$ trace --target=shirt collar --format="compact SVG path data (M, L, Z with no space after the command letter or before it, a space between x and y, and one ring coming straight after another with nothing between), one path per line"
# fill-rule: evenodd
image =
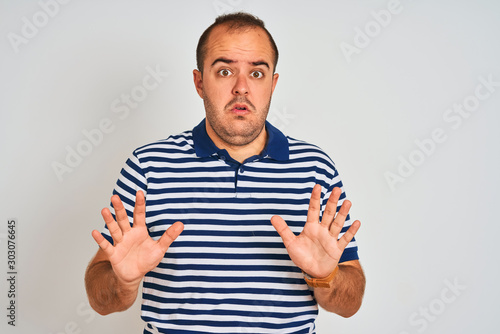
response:
M289 160L289 147L288 140L282 132L266 121L265 125L268 136L268 141L260 156L264 158L270 158L276 160ZM193 139L195 152L198 157L206 157L211 156L225 150L220 150L213 142L206 131L205 120L204 118L197 126L193 128Z

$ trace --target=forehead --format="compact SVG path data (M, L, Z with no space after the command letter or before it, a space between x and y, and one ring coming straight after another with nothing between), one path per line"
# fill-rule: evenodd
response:
M210 65L213 60L222 57L230 58L234 60L249 61L251 62L259 60L267 61L271 65L274 56L270 41L265 31L259 27L247 27L234 30L228 30L227 26L222 25L214 28L210 34L208 41L206 50L205 65Z

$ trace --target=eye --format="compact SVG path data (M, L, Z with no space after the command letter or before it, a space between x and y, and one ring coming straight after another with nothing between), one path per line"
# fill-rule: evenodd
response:
M229 75L233 73L230 70L226 69L221 69L223 70L219 70L218 73L220 76L225 77L229 76Z
M253 71L251 74L252 77L255 78L261 78L265 75L260 71Z

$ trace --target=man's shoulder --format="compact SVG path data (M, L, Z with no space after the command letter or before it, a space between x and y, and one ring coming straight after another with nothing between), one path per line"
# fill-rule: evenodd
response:
M170 135L169 137L162 139L143 145L139 147L134 150L133 154L137 156L153 153L165 153L186 152L193 150L193 137L192 130L187 130L175 135Z
M305 160L312 160L320 162L331 166L331 167L335 168L335 164L328 154L321 148L317 145L310 143L306 141L287 136L288 144L289 144L290 160L302 159Z
M323 150L317 145L311 143L307 141L295 138L290 136L286 136L287 139L290 146L291 147L298 147L309 148L315 150L317 150L323 152Z

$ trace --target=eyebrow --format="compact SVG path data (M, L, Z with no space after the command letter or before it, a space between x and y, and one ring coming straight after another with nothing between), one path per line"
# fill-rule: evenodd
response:
M228 64L235 63L236 61L229 59L221 57L222 58L217 58L212 64L211 66L213 67L216 63L221 62ZM270 69L270 67L268 63L264 61L256 61L250 63L254 66L258 66L263 65Z
M265 65L269 70L270 68L270 67L268 63L264 61L255 61L257 62L252 62L252 65L257 66L261 65Z

